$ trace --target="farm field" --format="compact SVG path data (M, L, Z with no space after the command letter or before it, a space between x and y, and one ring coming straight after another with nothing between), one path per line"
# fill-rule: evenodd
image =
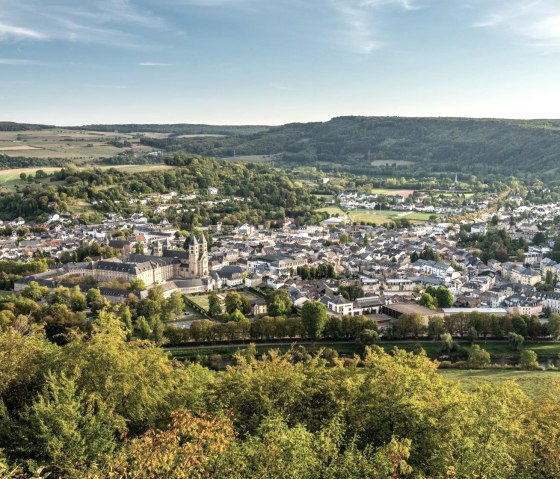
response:
M0 154L12 157L53 158L71 159L78 162L85 162L89 160L105 157L111 157L127 149L117 147L108 143L111 140L127 141L131 143L132 149L137 152L150 152L154 149L140 144L139 135L108 132L82 131L67 130L60 128L53 129L18 131L0 131Z
M271 163L277 158L273 155L235 155L237 156L226 157L220 158L227 161L235 162L250 163ZM215 134L211 136L216 136Z
M560 371L525 371L510 369L495 369L473 370L447 369L440 369L439 372L447 379L459 382L461 389L468 391L474 390L479 384L484 383L498 385L506 381L515 381L523 391L529 396L536 399L552 392L555 384L560 384Z
M347 212L347 214L352 221L359 222L366 222L383 223L395 219L406 219L415 222L421 222L428 221L432 214L426 213L406 212L387 210L372 210L358 209Z
M406 198L413 194L415 190L407 189L389 189L379 188L375 188L373 189L372 190L372 194L383 195L389 196L394 195L392 196L398 195L403 197Z

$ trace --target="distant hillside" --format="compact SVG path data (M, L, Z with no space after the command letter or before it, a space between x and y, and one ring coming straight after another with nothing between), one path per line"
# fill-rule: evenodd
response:
M293 123L249 135L236 135L225 138L171 138L152 146L165 147L171 151L180 149L193 153L223 157L238 155L278 155L284 164L318 166L326 170L339 169L360 174L401 176L434 174L500 177L506 176L533 177L554 180L560 179L560 120L540 120L528 121L489 119L368 117L339 117L323 123Z
M116 131L120 133L146 132L167 134L172 136L185 135L243 135L259 133L268 130L270 126L254 125L216 125L194 124L119 124L105 125L94 124L90 125L64 127L68 129L79 130L89 130L107 132L112 132Z
M0 131L22 131L37 130L53 128L53 126L36 124L29 124L12 122L4 121L0 121Z

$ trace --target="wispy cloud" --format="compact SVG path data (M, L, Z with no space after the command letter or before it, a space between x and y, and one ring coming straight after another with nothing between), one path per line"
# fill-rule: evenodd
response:
M22 59L6 58L0 58L0 65L24 66L42 65L41 64L43 63L33 60Z
M164 67L171 66L173 65L169 63L153 62L142 62L138 63L139 66L150 67Z
M42 0L1 0L0 19L0 41L8 39L23 40L61 40L94 44L104 44L120 47L137 47L142 44L142 34L147 30L162 29L166 27L164 20L149 9L141 7L130 0L89 0L85 2L77 2L73 0L60 0L53 2ZM144 32L139 27L144 28Z
M340 17L344 26L341 32L342 43L361 54L370 54L384 45L383 39L381 15L390 9L396 9L402 11L408 11L415 10L419 8L412 0L331 0L331 4Z
M25 38L40 39L45 38L43 34L35 30L18 26L12 25L6 23L0 22L0 39L8 37L17 38Z
M486 1L480 5L486 8L486 12L471 25L476 28L491 28L523 38L529 46L533 47L544 53L560 52L560 8L558 0L492 0L490 4Z

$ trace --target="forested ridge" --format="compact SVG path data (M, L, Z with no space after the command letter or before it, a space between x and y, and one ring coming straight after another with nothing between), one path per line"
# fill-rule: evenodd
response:
M78 199L96 203L95 210L101 213L117 212L128 215L138 211L138 206L129 204L129 197L174 191L181 194L196 192L204 198L187 211L169 211L167 218L177 224L189 225L214 224L219 221L225 224L241 224L245 222L260 224L266 221L282 222L286 216L295 218L298 223L317 222L325 215L314 211L319 205L316 196L312 195L310 186L292 180L285 171L265 165L239 164L194 156L178 154L165 159L167 163L174 168L146 173L131 174L113 169L80 170L71 163L48 177L51 181L44 183L30 183L18 190L0 195L0 219L12 219L14 215L32 219L45 219L52 211L59 212L69 211ZM217 187L222 195L240 197L240 200L210 205L204 202L207 187Z
M89 125L64 127L68 129L126 133L145 132L141 139L143 144L169 152L182 152L224 158L236 156L269 155L277 162L286 166L314 166L326 171L344 171L360 175L422 177L427 175L453 177L456 173L465 179L473 175L493 180L511 176L529 180L537 178L549 181L560 181L560 120L520 120L498 119L375 117L346 116L334 118L326 122L294 123L274 127L255 125L140 124ZM0 130L22 130L52 128L45 125L33 125L2 122ZM151 132L167 136L153 136Z
M267 130L270 127L259 125L221 125L189 124L182 123L178 124L106 124L102 125L98 124L64 127L70 130L87 130L108 132L131 133L140 132L168 134L172 136L181 135L241 135L255 133Z
M219 138L192 138L144 139L144 143L157 147L219 157L238 155L274 155L286 165L304 165L317 166L327 170L339 169L359 174L421 176L428 173L447 175L461 174L491 177L517 176L523 178L539 177L552 180L560 178L560 120L535 120L531 121L488 119L369 117L339 117L326 122L288 124L250 135L237 135Z

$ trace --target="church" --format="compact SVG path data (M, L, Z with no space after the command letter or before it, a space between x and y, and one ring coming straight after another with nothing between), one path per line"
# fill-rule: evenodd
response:
M80 263L70 263L66 266L67 272L73 275L90 276L99 282L105 282L118 280L130 282L135 279L141 279L147 287L173 280L190 280L206 278L209 276L208 258L208 248L204 234L198 237L192 235L189 242L188 251L167 248L163 246L161 242L157 241L152 244L151 255L131 253L118 258Z

